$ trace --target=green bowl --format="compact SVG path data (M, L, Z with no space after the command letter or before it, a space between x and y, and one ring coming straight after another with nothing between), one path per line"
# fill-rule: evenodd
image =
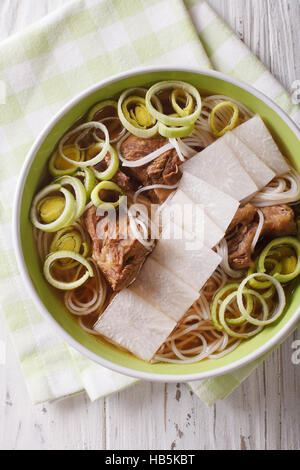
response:
M149 364L119 349L104 341L96 339L81 329L74 319L66 310L60 298L44 279L35 246L29 214L32 199L38 188L40 179L50 154L59 139L72 124L96 102L114 95L129 87L145 86L157 81L174 79L186 81L198 87L203 93L227 95L241 102L264 119L282 151L300 173L300 132L293 122L280 108L264 95L251 87L218 72L196 69L159 67L140 69L118 75L102 82L79 95L60 111L37 139L26 160L18 186L14 209L14 234L15 248L21 273L35 303L65 340L84 355L104 366L126 375L153 381L171 382L198 380L228 373L260 357L282 342L300 320L300 284L290 298L284 314L279 321L265 329L255 337L240 344L236 350L222 358L214 360L207 360L193 364Z

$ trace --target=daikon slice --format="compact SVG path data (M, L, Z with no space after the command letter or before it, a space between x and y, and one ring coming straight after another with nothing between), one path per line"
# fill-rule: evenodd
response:
M261 189L266 186L270 181L276 177L275 172L268 167L246 144L244 144L242 140L235 136L233 132L227 132L223 138L229 146L233 151L243 167L251 177L260 190Z
M286 173L290 170L289 166L276 144L271 134L260 116L256 115L251 119L238 127L232 132L240 139L268 166L275 172L276 176Z
M222 260L215 252L205 246L197 248L197 242L191 242L187 233L182 230L182 239L176 239L172 238L172 234L175 233L175 227L171 221L170 226L165 228L152 256L157 262L165 267L175 274L183 281L194 289L199 291L211 276ZM171 232L171 239L168 237Z
M239 207L239 201L221 191L197 177L186 171L184 171L179 187L182 191L196 203L203 205L205 213L224 231L226 231Z
M258 187L241 165L231 148L227 145L223 139L219 139L182 165L183 170L189 172L236 199L240 201L249 197L258 191Z
M173 273L161 265L150 256L145 263L134 283L128 289L141 297L162 312L177 322L179 321L190 306L199 298L199 292L192 288ZM180 270L180 265L177 269Z
M162 226L167 225L171 220L177 225L182 228L192 236L197 238L203 244L208 248L214 248L224 236L225 232L221 230L219 226L214 223L210 217L206 214L204 205L196 203L191 199L180 189L178 189L172 198L164 208L162 212Z
M100 317L94 327L95 330L116 344L126 349L138 357L146 361L150 361L155 353L164 342L176 326L176 322L151 305L142 298L138 296L130 289L125 289L117 294L111 303Z

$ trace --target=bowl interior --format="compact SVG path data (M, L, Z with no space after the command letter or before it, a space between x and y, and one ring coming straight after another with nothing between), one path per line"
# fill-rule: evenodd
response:
M236 350L224 357L216 360L206 360L199 363L186 365L160 364L149 364L136 358L130 354L117 349L105 341L97 340L82 330L74 319L66 310L60 298L44 279L36 250L30 221L28 216L32 199L39 186L40 178L50 154L59 139L68 128L96 102L114 95L126 88L147 85L160 80L178 79L187 81L196 86L205 93L227 95L242 102L254 112L260 114L269 127L282 151L300 172L300 159L296 157L300 152L300 143L297 137L287 124L277 113L258 98L235 85L218 78L203 74L179 71L161 71L159 72L147 72L125 78L105 86L84 98L73 107L57 122L42 143L33 161L26 179L23 192L20 211L20 237L25 264L35 290L44 306L55 320L75 341L98 357L122 367L131 369L133 376L136 372L163 375L187 375L211 372L212 376L219 369L245 358L274 337L293 316L300 304L300 284L294 292L290 299L284 315L273 325L265 329L257 336L241 344Z

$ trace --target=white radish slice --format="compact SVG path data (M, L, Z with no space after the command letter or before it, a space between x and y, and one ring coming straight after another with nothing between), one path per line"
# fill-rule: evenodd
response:
M146 361L150 361L158 349L165 341L176 326L176 322L158 310L142 298L137 295L130 289L125 289L117 295L99 318L94 326L94 330L107 338L116 344L126 349L138 357Z
M161 212L162 216L162 224L163 226L167 224L171 221L195 237L208 248L212 248L217 245L224 236L225 232L218 227L205 212L205 207L200 204L195 204L182 190L178 189L174 195L167 204L166 204Z
M233 151L236 156L241 164L256 184L259 189L261 189L266 186L272 180L276 177L275 172L260 159L248 146L244 144L242 140L235 136L235 134L231 132L227 132L223 138L225 141Z
M238 127L232 132L240 139L262 160L274 171L277 176L286 173L291 169L281 153L268 129L260 116L256 115L251 119Z
M187 171L184 171L179 187L183 192L197 204L202 204L207 215L225 232L230 224L239 206L239 201L235 199L202 180Z
M172 221L169 226L165 228L152 256L157 262L167 268L195 290L199 291L211 276L222 260L215 252L205 246L193 249L193 246L189 239L189 235L182 230L182 239L174 239L173 235L176 229ZM171 237L165 238L170 233Z
M177 322L180 320L187 310L195 301L199 296L198 291L192 288L173 273L162 266L153 259L149 257L140 272L135 282L131 285L129 289L159 310ZM177 267L180 271L180 266Z
M216 188L236 199L240 201L249 197L258 191L258 187L241 165L230 147L225 143L223 139L219 139L211 145L182 165L183 170L188 172L202 179Z

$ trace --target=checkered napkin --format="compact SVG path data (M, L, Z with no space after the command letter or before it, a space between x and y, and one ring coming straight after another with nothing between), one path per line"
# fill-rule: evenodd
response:
M32 401L36 403L53 400L73 395L85 390L93 401L133 384L135 380L110 371L88 360L72 349L59 338L37 309L25 289L18 271L11 241L11 225L12 203L18 176L26 155L37 135L59 109L72 97L96 82L119 72L141 65L186 65L213 68L232 75L253 85L271 97L300 123L300 113L298 107L293 105L289 95L249 50L216 15L203 0L75 0L51 14L21 34L9 38L0 44L0 151L2 164L0 168L0 305L13 339ZM262 359L229 375L190 384L195 393L209 405L225 397L249 375ZM1 95L4 91L4 83L7 89L6 103L1 104Z

